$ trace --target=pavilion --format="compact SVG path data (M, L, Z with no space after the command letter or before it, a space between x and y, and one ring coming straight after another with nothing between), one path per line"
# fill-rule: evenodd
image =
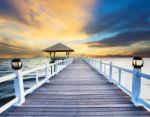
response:
M69 58L70 52L74 52L74 50L61 43L58 43L45 49L43 51L48 53L49 54L52 61L58 60L58 57L56 57L56 53L61 52L65 52L66 53L66 57L64 58Z

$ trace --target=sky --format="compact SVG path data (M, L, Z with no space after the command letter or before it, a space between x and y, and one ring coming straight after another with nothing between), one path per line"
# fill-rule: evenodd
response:
M102 56L150 56L150 0L0 0L0 58L28 57L45 56L48 55L40 50L42 50L52 45L60 42L74 49L75 51L74 55L84 54L88 56L93 56L97 57Z

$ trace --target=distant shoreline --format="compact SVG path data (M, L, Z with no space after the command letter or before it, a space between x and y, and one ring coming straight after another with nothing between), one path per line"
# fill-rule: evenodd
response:
M93 58L133 58L134 56L87 56L87 57L93 57ZM29 58L21 58L21 57L19 57L20 59L49 58L49 57L32 57L30 58L30 57ZM3 59L12 59L15 58L14 56L13 58L0 58L0 60L3 60ZM150 58L150 56L142 56L143 58ZM17 57L16 57L17 58Z

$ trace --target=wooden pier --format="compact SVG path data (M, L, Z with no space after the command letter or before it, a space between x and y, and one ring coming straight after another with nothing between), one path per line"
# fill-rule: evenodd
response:
M7 110L1 114L1 117L96 117L103 116L126 117L150 117L150 113L142 107L135 107L131 101L130 97L115 85L109 82L104 76L100 74L81 59L76 59L66 68L57 75L52 77L49 83L47 83L42 86L32 93L27 96L24 104L19 107L12 107Z

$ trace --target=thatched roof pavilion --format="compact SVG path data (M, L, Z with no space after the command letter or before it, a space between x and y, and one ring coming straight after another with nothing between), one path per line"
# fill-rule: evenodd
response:
M54 57L55 59L55 53L58 52L66 52L66 57L70 58L69 57L69 53L71 52L74 52L74 50L61 43L57 43L59 44L56 44L43 50L45 52L49 53L49 54L51 58L53 52Z

